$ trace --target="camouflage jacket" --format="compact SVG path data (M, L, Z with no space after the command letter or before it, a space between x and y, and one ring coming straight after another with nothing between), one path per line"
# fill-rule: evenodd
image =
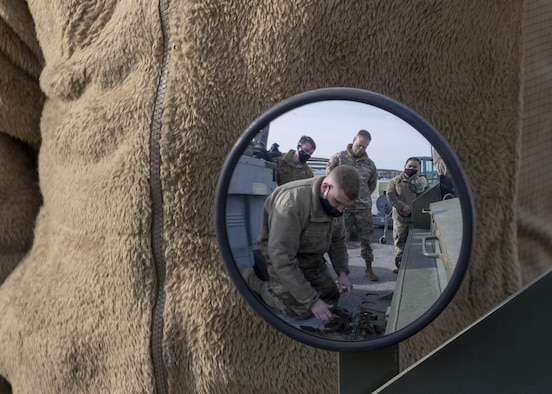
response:
M411 220L411 215L405 216L401 214L402 209L405 205L409 205L412 209L412 203L416 197L416 193L409 189L409 179L403 171L402 173L392 179L387 186L387 198L393 207L393 211L392 215L394 219Z
M295 153L294 149L288 151L285 155L276 158L277 168L277 184L280 185L287 183L291 181L309 178L315 176L309 166L305 162L300 165L296 164L293 160L293 156Z
M321 176L286 184L276 188L272 194L268 197L264 205L261 230L258 241L263 255L267 261L267 267L271 282L278 283L285 287L298 302L309 308L318 300L319 296L316 291L304 277L302 269L321 262L327 252L336 273L344 272L349 273L348 260L343 218L331 218L325 211L320 202L320 186L325 177Z
M358 158L354 156L351 150L353 144L349 144L346 150L334 154L329 160L326 170L326 175L334 168L340 165L347 165L355 167L359 171L361 180L359 197L356 203L364 204L370 207L372 206L371 196L377 185L377 181L378 177L375 163L369 158L366 152Z

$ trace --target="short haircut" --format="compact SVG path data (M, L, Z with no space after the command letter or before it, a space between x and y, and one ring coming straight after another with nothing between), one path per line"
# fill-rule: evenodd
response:
M371 135L367 130L362 129L360 130L359 130L356 136L357 137L364 137L371 141L372 140Z
M328 176L330 180L335 182L336 186L340 188L351 201L357 200L359 194L360 184L360 178L359 173L357 169L351 166L347 165L340 165L331 170Z
M421 163L421 162L419 158L417 157L410 157L406 160L405 165L410 161L415 161L419 163L420 165Z
M308 136L304 135L300 138L298 144L303 144L307 143L311 144L311 145L314 151L316 148L316 144L312 138Z

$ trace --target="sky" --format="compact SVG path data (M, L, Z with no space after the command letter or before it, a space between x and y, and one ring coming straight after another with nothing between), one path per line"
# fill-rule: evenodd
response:
M347 144L352 142L353 138L360 129L368 130L373 138L367 149L368 156L376 163L376 168L402 170L407 158L413 156L431 156L431 147L427 140L406 122L399 118L379 108L366 104L349 101L323 101L302 106L294 109L271 122L267 145L267 149L276 141L279 145L279 149L283 153L296 148L299 138L303 135L307 135L313 138L318 147L312 157L319 157L328 158L336 152L346 149Z

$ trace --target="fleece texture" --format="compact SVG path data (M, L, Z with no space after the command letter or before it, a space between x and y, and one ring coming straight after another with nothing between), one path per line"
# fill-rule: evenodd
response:
M525 285L550 267L552 262L552 177L549 172L552 167L552 24L552 8L546 0L525 2L523 28L523 55L522 128L517 200L517 219L519 258L522 270L522 280Z
M518 259L517 223L524 224L525 211L550 217L550 188L538 189L546 180L546 169L529 179L525 154L549 138L550 112L539 95L550 95L550 79L541 73L550 63L550 47L522 50L534 41L524 38L524 24L539 19L534 35L543 38L552 7L544 1L520 0L314 1L244 1L58 0L13 0L0 3L0 281L0 392L154 392L155 382L150 346L152 313L157 287L152 247L151 173L153 108L162 103L159 149L163 215L162 252L166 264L165 299L163 322L163 363L169 392L226 393L335 393L338 389L337 354L303 345L274 330L252 312L234 288L225 271L217 247L213 218L216 180L227 153L250 122L279 101L306 90L340 85L376 91L408 104L437 127L453 147L466 170L474 193L478 231L472 261L464 284L448 309L431 325L401 345L403 366L413 363L519 288L523 272L533 277L550 265L550 229L536 228L538 252L528 257L528 248L520 248L521 264ZM157 94L160 80L166 89L161 101ZM518 177L523 187L523 200L517 195ZM536 239L532 232L523 230L520 234ZM544 152L537 159L551 162Z

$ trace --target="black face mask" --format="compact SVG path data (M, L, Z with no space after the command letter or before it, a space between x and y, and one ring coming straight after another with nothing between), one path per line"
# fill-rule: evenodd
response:
M331 206L331 205L327 199L321 196L320 199L322 205L327 214L332 217L339 217L343 215L343 212L341 212L335 208Z
M412 177L413 176L417 173L417 169L405 169L405 173L408 177Z
M337 210L336 208L332 207L328 200L324 198L320 197L320 200L323 207L327 214L332 217L338 217L342 216L343 213Z
M311 155L310 155L305 152L301 150L299 152L298 150L299 159L301 163L305 163L310 159Z

